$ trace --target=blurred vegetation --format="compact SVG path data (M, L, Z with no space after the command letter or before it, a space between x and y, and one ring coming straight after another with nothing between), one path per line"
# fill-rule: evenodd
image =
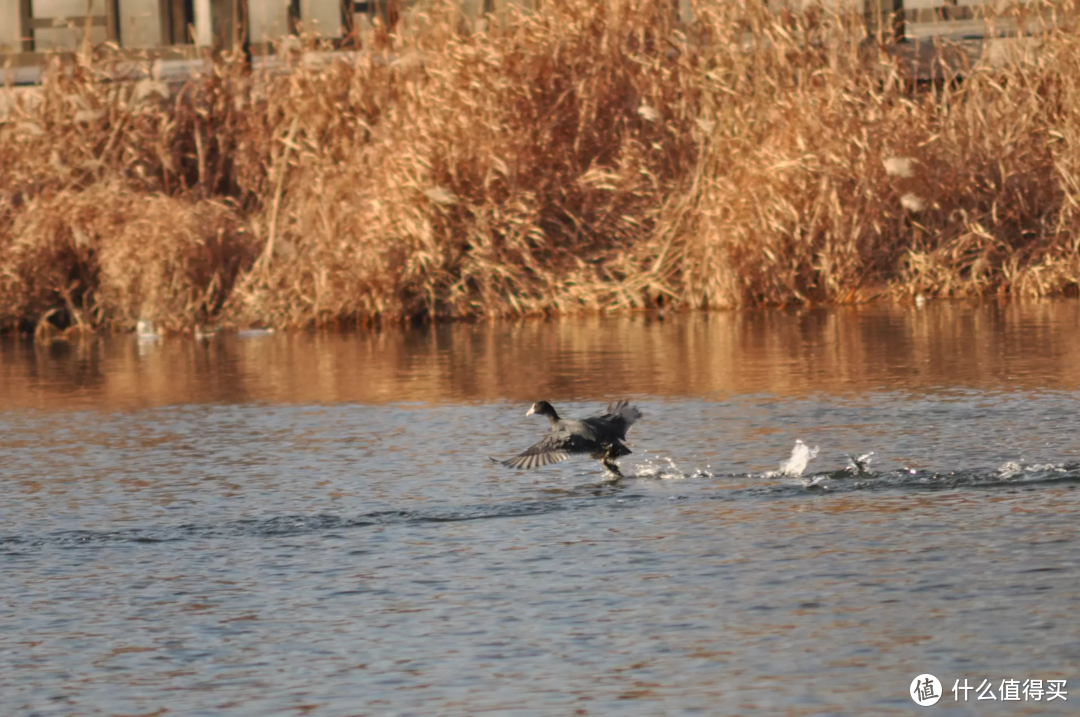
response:
M1075 295L1080 279L1080 40L1073 1L1039 8L1055 21L1044 34L1011 47L1008 62L948 63L940 46L935 81L921 86L882 39L866 39L862 18L814 10L772 13L758 0L702 5L690 24L678 24L665 0L568 0L482 26L468 23L451 4L431 6L346 60L295 52L291 72L254 74L241 56L227 56L178 89L154 80L101 82L113 58L97 57L51 67L39 94L17 105L0 139L0 328L35 327L45 322L90 331L150 320L169 331L210 324L315 325L383 320L506 316L657 307L690 308L861 302L879 298Z

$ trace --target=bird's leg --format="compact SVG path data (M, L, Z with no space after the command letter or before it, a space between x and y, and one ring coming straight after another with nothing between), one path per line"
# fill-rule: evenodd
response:
M623 477L622 473L612 457L612 447L609 443L605 448L605 453L601 460L606 469L617 478Z

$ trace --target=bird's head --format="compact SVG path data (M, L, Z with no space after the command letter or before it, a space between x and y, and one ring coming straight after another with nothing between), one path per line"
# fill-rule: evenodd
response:
M529 416L536 414L545 416L551 419L557 419L558 417L552 405L545 401L538 401L532 405L526 415Z

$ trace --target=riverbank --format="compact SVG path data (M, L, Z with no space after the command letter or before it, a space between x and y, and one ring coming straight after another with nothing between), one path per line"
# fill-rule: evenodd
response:
M132 326L143 317L170 331L211 324L298 326L339 322L516 315L654 307L715 308L761 304L848 303L882 298L1075 295L1080 279L1077 209L1080 191L1080 38L1063 8L1056 28L1017 48L1009 63L981 62L922 88L885 47L857 41L856 18L774 15L751 5L701 11L692 26L675 25L663 2L615 3L568 2L481 32L467 31L452 14L417 16L426 25L345 62L298 67L288 75L253 75L237 57L173 91L161 82L99 83L91 64L51 72L34 106L15 111L0 140L0 326L32 328L43 320L92 328Z

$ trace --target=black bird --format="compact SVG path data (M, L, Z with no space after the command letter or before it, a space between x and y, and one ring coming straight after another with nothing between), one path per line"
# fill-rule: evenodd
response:
M549 418L551 429L547 436L514 458L497 462L509 467L520 469L532 469L567 460L574 455L585 454L602 462L604 466L616 476L622 475L613 459L632 453L630 449L622 443L630 426L643 415L636 407L623 400L609 403L606 413L582 419L561 419L549 402L541 401L534 403L526 415L540 414Z

